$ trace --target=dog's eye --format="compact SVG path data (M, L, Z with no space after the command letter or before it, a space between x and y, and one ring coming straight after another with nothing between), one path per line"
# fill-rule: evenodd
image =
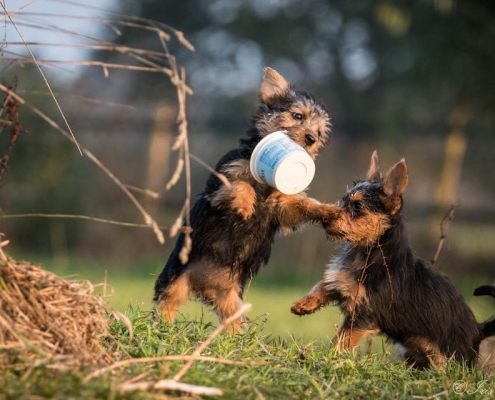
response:
M357 211L359 211L363 209L364 207L364 205L360 202L354 202L353 204L353 208Z
M302 120L303 118L302 114L300 113L296 113L294 112L291 114L294 119L297 120Z

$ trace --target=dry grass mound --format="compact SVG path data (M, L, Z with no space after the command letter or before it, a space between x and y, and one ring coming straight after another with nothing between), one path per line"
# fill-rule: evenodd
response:
M89 281L69 281L28 262L17 262L8 256L0 260L0 365L17 361L30 362L39 358L72 365L107 364L112 361L102 344L102 336L108 335L108 321L105 303L101 297L93 295L94 287Z

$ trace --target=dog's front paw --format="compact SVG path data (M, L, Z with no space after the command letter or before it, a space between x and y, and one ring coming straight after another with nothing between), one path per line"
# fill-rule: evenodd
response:
M291 312L296 315L302 316L314 313L317 309L321 307L321 304L316 303L310 296L306 296L306 297L294 303L293 304L291 308Z
M233 199L232 204L232 209L238 214L245 220L250 219L253 214L255 210L254 202L248 201L250 200L247 201L243 199L238 196Z
M231 208L245 220L249 219L254 214L255 210L256 195L254 190L249 184L242 182L236 182L233 186L231 196Z
M342 210L342 208L334 204L322 204L319 209L322 222L328 222L337 218Z

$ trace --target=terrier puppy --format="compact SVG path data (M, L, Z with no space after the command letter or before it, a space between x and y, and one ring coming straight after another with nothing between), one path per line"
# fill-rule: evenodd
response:
M267 67L260 91L260 104L245 138L240 140L240 146L224 155L215 167L216 171L227 178L231 185L226 185L214 174L209 176L204 190L190 212L192 248L186 265L180 262L179 254L184 242L185 234L180 234L173 252L156 282L154 300L168 321L173 321L175 312L187 301L190 291L212 306L221 321L233 315L241 308L243 291L247 281L256 275L262 263L268 263L275 234L282 229L287 233L306 223L319 221L333 209L335 205L324 205L304 194L286 195L267 185L257 182L251 174L249 165L252 152L261 139L273 132L283 130L293 140L304 148L314 160L330 134L330 119L323 105L308 93L294 90L286 80L273 69ZM246 317L242 317L233 326L239 333Z
M407 186L408 178L406 162L402 160L390 169L383 179L377 155L374 151L366 181L359 182L344 195L338 212L332 211L322 223L328 237L344 241L340 254L329 265L322 281L317 284L307 296L293 304L291 310L296 315L310 314L332 301L337 303L344 315L342 324L333 342L341 349L354 348L363 337L372 334L383 333L392 341L402 346L407 363L421 369L432 365L441 366L448 357L472 365L476 360L480 342L485 338L495 334L495 318L483 323L478 322L449 277L422 259L416 256L407 239L402 211L403 200L401 195ZM477 293L495 295L488 287L483 287Z

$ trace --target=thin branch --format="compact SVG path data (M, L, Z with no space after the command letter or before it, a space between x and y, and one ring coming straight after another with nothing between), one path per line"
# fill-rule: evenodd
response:
M6 256L3 251L3 247L7 245L10 241L9 240L5 240L0 242L0 259L5 260L3 261L8 261L7 257Z
M214 396L219 396L223 394L222 390L218 388L201 386L183 383L172 380L161 380L156 382L152 381L133 383L124 383L118 388L122 391L131 391L138 390L145 391L151 389L155 389L176 390L197 395Z
M133 185L125 184L124 186L130 190L139 193L143 194L155 199L159 198L160 194L156 192L149 189L145 189L134 186Z
M24 9L38 1L39 0L33 0L31 2L20 7L15 10L8 12L5 13L4 16L0 16L0 21L2 21L7 18L9 17L9 19L12 15L16 14Z
M71 4L76 6L83 7L86 9L93 9L105 12L105 13L128 19L129 20L143 22L154 26L158 25L164 29L166 29L174 33L178 41L185 47L189 50L194 52L195 50L194 46L187 40L182 32L164 23L152 20L147 18L136 16L127 15L122 13L117 12L85 4L67 0L50 0L53 2L58 2L67 4Z
M219 179L220 179L225 186L229 187L232 185L231 184L228 180L225 175L218 172L201 159L195 155L193 153L189 152L189 156L196 162L204 167L217 177Z
M65 214L53 214L31 213L26 213L24 214L12 214L0 215L0 219L26 218L32 217L51 218L73 219L77 219L90 220L96 222L131 227L148 228L151 226L144 224L140 224L125 222L111 220L88 216L83 215ZM165 227L158 227L161 229L168 229Z
M211 362L230 365L241 365L258 366L271 364L266 361L258 362L249 360L243 361L237 361L207 356L179 355L169 355L169 356L138 358L119 361L107 367L96 370L84 378L83 382L86 382L107 372L115 369L121 367L134 364L146 363L150 363L162 361L190 361L188 360Z
M167 59L168 57L163 52L159 52L145 49L131 47L113 43L109 44L92 45L88 44L62 43L38 42L30 42L26 42L31 46L61 47L75 48L79 48L88 50L107 51L114 51L125 54L130 53L147 56L157 57L161 59ZM8 42L9 46L13 46L24 45L24 42Z
M137 107L127 104L126 104L93 98L85 96L71 94L69 93L55 93L59 97L65 97L70 99L79 100L100 105L115 107L126 109L130 111L134 111ZM42 96L51 95L47 92L32 90L27 90L22 90L16 91L21 94L28 94Z
M50 92L55 103L72 137L73 141L78 149L78 150L82 156L81 149L63 112L54 94L48 81L36 59L25 39L21 32L19 30L16 24L7 10L3 2L0 1L1 6L20 37L25 44L26 47L37 67L47 87Z
M456 209L456 205L451 205L442 220L440 224L440 232L441 230L440 240L435 254L431 262L433 266L436 265L440 253L444 242L446 238L450 223L454 217L454 214Z
M95 164L122 190L141 213L145 219L145 223L152 228L160 244L164 244L165 240L163 234L156 223L132 194L116 176L87 149L82 148L83 153ZM15 98L20 103L27 106L36 114L42 118L42 119L72 142L73 138L61 127L59 125L40 110L24 100L24 99L8 88L0 83L0 90Z
M7 62L13 62L11 61L26 63L34 63L39 66L39 64L46 65L56 64L75 65L88 66L112 69L123 69L135 71L148 72L158 72L165 73L170 76L170 70L166 68L162 67L149 67L121 64L108 63L99 61L83 61L61 60L35 60L19 58L15 59L11 58L9 59L1 59L0 62L6 63Z
M173 380L176 381L180 380L183 376L190 368L192 364L206 347L212 342L214 338L224 330L228 328L231 324L239 318L248 310L253 306L250 304L244 304L235 314L228 318L224 320L208 338L192 353L191 358L181 369L174 377Z

